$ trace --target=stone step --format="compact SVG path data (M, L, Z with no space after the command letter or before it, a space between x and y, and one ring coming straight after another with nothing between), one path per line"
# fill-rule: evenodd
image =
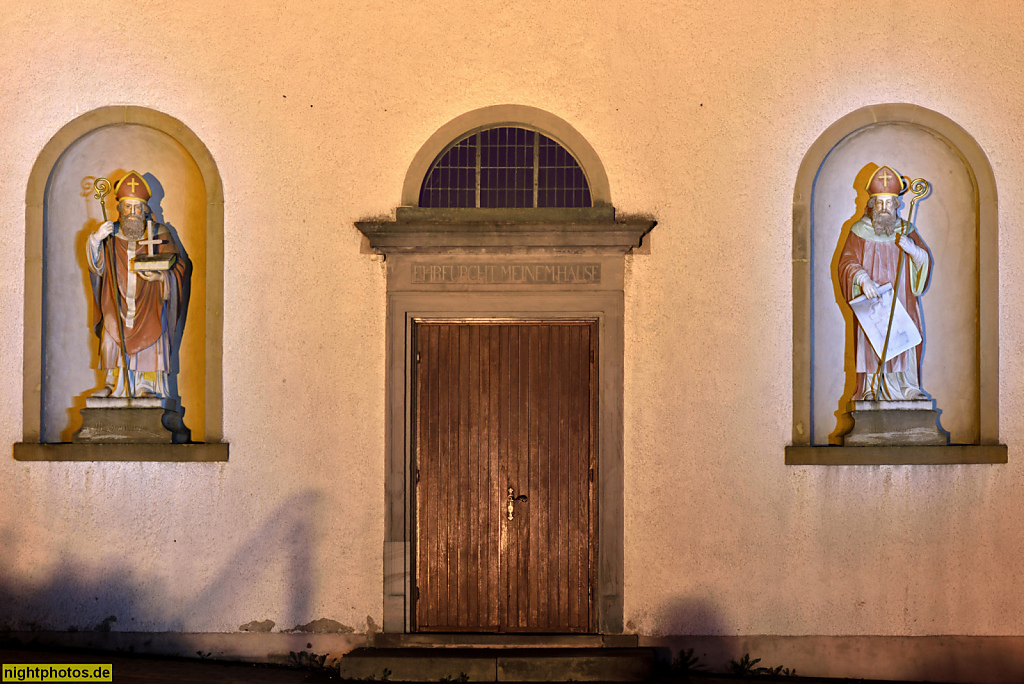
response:
M654 675L655 651L650 648L408 648L361 648L344 655L339 662L339 673L342 678L387 680L397 682L451 681L554 682L582 681L633 682L647 681Z
M554 648L636 648L640 641L636 634L543 634L483 633L377 633L370 645L376 648L404 648L408 647L429 648L486 648L501 649Z

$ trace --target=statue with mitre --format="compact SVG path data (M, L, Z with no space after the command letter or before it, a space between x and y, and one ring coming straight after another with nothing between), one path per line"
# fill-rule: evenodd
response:
M872 173L865 188L869 196L864 215L852 225L841 252L837 274L840 288L855 316L853 355L857 381L850 410L856 425L843 441L847 445L915 444L948 444L948 434L939 428L934 403L921 387L920 368L923 337L919 299L927 287L932 263L931 255L911 219L916 202L929 194L932 189L928 181L901 176L891 166L883 165ZM913 193L907 219L900 218L901 197L909 191Z
M179 433L178 442L187 431L181 423L174 383L170 382L173 369L175 334L184 313L183 293L186 265L167 226L154 221L148 202L153 194L143 174L131 170L113 186L119 221L106 220L106 208L103 204L104 221L87 239L86 256L93 293L96 333L99 338L99 368L105 372L104 386L87 398L82 430L76 436L77 441L117 441L154 432L140 441L170 441L168 430ZM150 415L144 421L152 430L133 425L127 435L111 434L112 426L139 422L147 409ZM96 179L96 197L102 202L110 187L107 179ZM168 420L165 409L177 415ZM161 420L166 431L159 430Z

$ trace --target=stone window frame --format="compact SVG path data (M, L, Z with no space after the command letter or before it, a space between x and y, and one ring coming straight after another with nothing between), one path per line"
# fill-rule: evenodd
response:
M998 210L995 177L985 152L969 133L944 115L917 105L902 103L867 105L842 117L826 129L813 143L803 158L796 179L793 204L792 284L793 290L793 406L792 443L785 448L785 464L790 465L889 465L990 464L1007 462L1007 447L999 443ZM831 151L848 136L864 128L880 124L910 124L927 130L942 139L960 155L974 183L978 205L979 275L979 396L980 440L973 445L847 447L811 445L811 378L813 337L811 307L812 286L811 257L813 187L817 174Z
M26 188L25 226L25 276L23 354L23 441L13 445L14 459L25 461L164 461L169 462L208 461L227 461L229 445L222 442L223 416L223 386L222 363L223 327L224 202L221 178L214 159L202 140L180 120L158 111L141 106L116 105L98 108L76 118L65 125L47 142L32 168ZM46 190L51 174L66 151L82 138L101 128L126 124L146 126L161 131L183 146L197 164L206 187L206 322L205 359L205 442L184 444L41 443L41 392L43 353L43 269Z
M522 105L496 105L464 113L440 127L420 148L408 168L395 221L368 221L355 223L375 253L384 255L387 264L385 502L383 632L400 634L412 632L412 544L414 512L411 488L410 402L411 327L415 320L463 318L529 319L588 318L599 320L599 366L600 390L597 486L597 575L594 580L594 607L597 634L621 634L623 626L624 550L623 364L624 360L624 256L656 223L649 219L616 220L605 169L594 149L570 124L544 110ZM556 141L574 156L590 182L591 208L419 208L421 183L436 158L453 142L476 130L504 125L531 128ZM492 285L476 290L460 286L448 291L411 286L406 271L409 262L430 257L483 258L518 256L533 260L568 258L582 254L602 264L603 281L599 289L544 293L542 285L519 291ZM425 634L408 637L430 640L436 637ZM517 636L504 634L502 638L513 642Z

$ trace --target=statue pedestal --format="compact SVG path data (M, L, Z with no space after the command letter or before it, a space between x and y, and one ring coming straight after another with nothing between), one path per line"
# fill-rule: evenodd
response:
M158 397L141 398L90 397L86 401L86 407L80 411L83 419L82 427L72 435L72 442L107 443L184 443L190 441L190 432L184 425L181 413L166 405L175 403Z
M932 399L903 401L855 401L849 403L848 409L854 421L854 428L844 436L844 446L897 446L920 445L949 445L949 435L938 426L939 413Z

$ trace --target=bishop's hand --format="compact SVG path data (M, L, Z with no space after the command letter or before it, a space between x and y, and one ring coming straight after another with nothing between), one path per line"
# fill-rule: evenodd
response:
M859 287L866 298L871 299L879 298L878 286L870 277L866 270L861 270L854 278L854 283Z
M98 242L101 242L108 237L114 232L114 223L111 221L104 221L93 234L94 239Z
M914 243L912 239L905 235L901 235L897 237L896 242L899 248L909 255L913 262L917 265L924 264L927 260L927 251Z

